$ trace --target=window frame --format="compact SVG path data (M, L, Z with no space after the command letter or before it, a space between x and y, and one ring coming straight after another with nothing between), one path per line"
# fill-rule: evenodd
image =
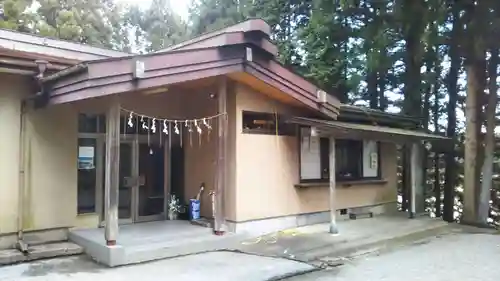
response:
M274 122L276 118L275 113L263 112L254 111L246 110L241 111L242 122L241 127L243 135L244 134L270 135L287 136L296 136L296 126L292 124L286 123L286 119L282 114L277 114L278 124L278 130L276 130L275 124L271 125L274 127L272 129L260 128L253 129L245 128L245 124L246 114L252 114L258 116L267 117L262 119L264 120L268 119Z
M78 138L77 151L82 147L88 147L92 146L94 151L93 161L91 169L81 169L78 162L77 167L77 202L76 207L77 211L77 215L94 214L98 212L99 196L99 191L98 187L99 181L99 169L100 165L99 160L97 156L99 152L100 139L96 137L80 136L80 134ZM81 189L87 189L87 192L93 193L93 199L90 206L80 205L80 192L84 190ZM92 184L84 187L85 182L90 180ZM86 178L82 178L83 175Z
M330 149L329 138L323 137L319 137L320 147L320 153L319 157L320 161L320 178L316 179L303 179L302 176L302 140L303 136L302 134L303 128L307 128L307 126L299 126L298 135L298 146L299 162L298 169L299 179L299 183L305 183L303 184L314 183L329 183L329 161ZM353 178L342 178L338 176L336 171L336 182L370 181L375 180L382 180L381 146L381 142L376 140L377 162L377 176L367 177L369 176L363 176L364 172L363 164L364 162L363 158L364 140L346 139L336 139L336 146L338 141L345 140L357 141L361 142L361 156L360 167L359 171L361 176ZM328 166L324 167L327 161ZM323 151L326 149L326 152Z

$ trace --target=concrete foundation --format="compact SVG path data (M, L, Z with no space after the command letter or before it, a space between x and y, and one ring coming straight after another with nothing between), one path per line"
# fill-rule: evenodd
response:
M70 231L69 239L82 247L85 253L98 262L106 265L112 267L174 257L197 253L229 248L233 248L244 236L240 234L236 234L228 233L223 236L217 236L212 233L212 229L190 224L188 221L159 221L155 222L141 223L129 225L120 226L118 236L117 245L113 246L106 246L104 236L104 229L80 229Z
M68 238L68 228L58 228L56 229L52 229L32 231L25 231L23 237L23 241L30 245L38 245L66 241ZM13 249L17 241L17 233L11 233L7 234L0 234L0 250L7 249Z
M243 233L253 235L261 235L277 231L304 226L329 222L330 216L329 210L324 212L320 212L301 214L292 216L269 218L257 220L238 222L227 221L228 229L229 231L237 233ZM357 209L361 209L365 212L371 212L375 215L388 214L393 214L397 212L397 202L391 202L387 203L369 206L358 207ZM349 219L349 215L350 209L346 209L346 213L344 214L338 209L336 219L340 221Z
M58 243L54 243L39 245L28 246L28 253L23 253L16 249L0 250L0 265L5 265L42 259L65 256L77 255L82 253L83 251L81 247L75 244L67 242L60 242Z

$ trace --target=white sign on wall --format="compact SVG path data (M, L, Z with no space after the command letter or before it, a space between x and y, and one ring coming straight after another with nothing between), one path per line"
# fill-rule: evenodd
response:
M370 140L367 140L363 141L363 177L377 177L378 175L378 143L375 141Z
M78 169L94 169L94 160L95 154L94 147L92 146L80 146L78 149Z
M301 143L300 146L300 155L301 159L300 164L300 175L301 179L320 179L321 177L320 149L320 137L311 137L308 130L302 127L300 134Z

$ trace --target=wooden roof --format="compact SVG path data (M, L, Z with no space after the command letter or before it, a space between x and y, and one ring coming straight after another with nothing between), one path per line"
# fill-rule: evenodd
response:
M228 76L243 83L247 83L251 87L255 87L250 79L242 78L242 76L255 78L268 86L259 89L274 89L291 98L300 104L335 119L338 114L340 103L333 95L329 95L304 78L281 65L275 58L276 46L269 41L269 34L262 20L251 20L244 24L239 24L245 28L230 28L216 32L216 35L175 47L174 50L138 56L128 56L91 61L83 63L42 79L49 104L56 104L121 93L147 90L153 88L224 75ZM144 67L144 72L138 77L133 76L139 64Z
M334 121L316 119L300 117L292 117L287 122L305 126L317 127L326 134L335 133L336 138L357 139L369 139L388 142L400 143L420 141L422 140L429 141L439 141L447 143L451 142L451 139L447 137L416 130L412 130L380 126Z

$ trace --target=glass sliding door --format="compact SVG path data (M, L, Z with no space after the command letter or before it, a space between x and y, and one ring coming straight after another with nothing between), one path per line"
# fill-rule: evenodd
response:
M165 158L163 146L158 143L150 143L138 142L138 166L139 182L137 191L137 221L144 221L159 220L165 218L164 212L165 204Z
M118 216L119 219L132 219L132 205L133 189L136 184L134 181L133 165L134 153L133 148L133 144L128 142L121 142L120 147L120 155L119 176L120 180L119 185L119 193Z
M95 153L97 144L97 140L94 138L78 138L78 174L77 178L78 182L77 189L77 213L81 214L96 213L96 193L97 175Z
M139 127L129 128L126 123L126 117L122 117L120 141L118 217L120 224L125 224L142 221L148 221L165 219L165 212L166 164L165 151L166 139L152 137L149 132ZM104 114L79 114L78 164L78 214L91 213L100 215L101 226L105 223L105 186L106 164L106 122Z
M125 141L121 141L120 146L119 182L118 217L121 223L129 223L133 222L133 195L136 184L134 169L135 165L134 164L135 155L133 142ZM103 182L102 189L103 207L102 220L105 220L104 208L105 200L105 180L106 168L105 153L103 155ZM105 146L103 150L105 152Z

